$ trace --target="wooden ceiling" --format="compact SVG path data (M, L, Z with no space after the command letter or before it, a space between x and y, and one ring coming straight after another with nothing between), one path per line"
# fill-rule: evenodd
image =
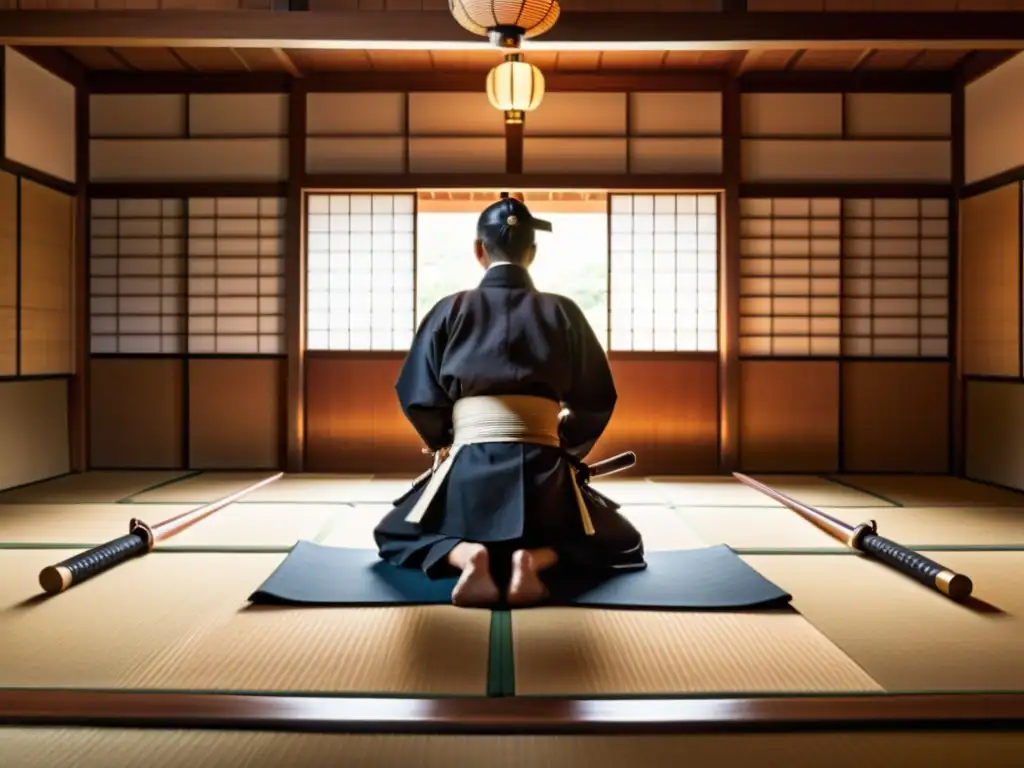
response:
M487 71L501 60L501 53L491 48L473 51L377 50L330 50L263 48L68 47L61 49L91 71L138 73L277 73L298 76L315 73L364 72L402 73ZM907 50L893 49L812 49L725 51L595 51L532 52L526 58L546 72L624 72L736 70L740 72L818 71L831 72L871 71L876 72L936 72L953 70L971 51L964 49Z

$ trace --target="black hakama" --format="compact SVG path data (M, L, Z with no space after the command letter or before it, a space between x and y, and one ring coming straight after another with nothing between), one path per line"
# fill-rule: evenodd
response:
M531 395L563 404L568 411L559 428L562 447L505 442L464 445L454 459L448 475L419 523L405 521L427 483L408 491L374 529L381 558L397 566L421 569L433 578L452 575L446 556L461 541L486 544L499 559L517 549L551 547L558 553L560 567L591 570L630 570L644 567L644 546L639 532L618 512L619 505L585 483L580 487L595 533L586 534L570 473L573 462L584 459L610 422L617 396L607 357L578 305L565 297L537 292L526 269L504 263L490 268L477 288L442 299L421 322L395 387L404 413L432 452L453 443L452 417L455 400L476 396Z

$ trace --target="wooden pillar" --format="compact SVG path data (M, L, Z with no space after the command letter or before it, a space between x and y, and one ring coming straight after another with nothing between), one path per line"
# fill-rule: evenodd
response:
M951 158L953 189L949 211L949 256L948 285L949 299L948 306L949 320L948 329L949 343L950 470L953 475L962 476L966 475L964 417L965 399L960 341L961 312L959 307L960 281L960 221L959 202L963 193L965 172L965 94L966 74L962 66L957 72L951 96Z
M505 122L506 159L506 174L522 175L523 171L524 122L514 123Z
M89 164L89 116L90 94L84 76L76 85L75 100L76 170L75 174L76 188L74 211L73 268L74 313L73 348L73 371L69 384L69 445L70 467L72 471L83 472L89 469L89 441L90 363L89 348L90 342L89 277L89 208L88 185L90 171Z
M730 75L724 82L722 98L723 171L724 185L721 217L721 251L719 285L719 471L727 473L739 469L740 398L739 337L740 239L740 188L741 114L740 91L736 76Z
M288 169L285 254L286 350L284 426L284 466L287 472L302 472L304 468L305 450L305 297L304 234L305 226L303 190L306 173L307 91L305 79L294 78L290 89L288 112Z

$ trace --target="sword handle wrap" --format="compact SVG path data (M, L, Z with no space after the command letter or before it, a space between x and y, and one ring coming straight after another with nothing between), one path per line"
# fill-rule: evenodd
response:
M927 557L874 533L866 533L858 538L857 547L893 568L913 578L923 584L939 591L956 600L966 599L971 593L973 586L969 578L962 574L958 574Z

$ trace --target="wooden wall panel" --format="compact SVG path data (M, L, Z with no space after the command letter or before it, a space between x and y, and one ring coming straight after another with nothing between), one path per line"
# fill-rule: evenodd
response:
M281 181L287 178L287 140L271 138L249 138L245 139L94 139L90 141L90 180L96 182L160 181L164 182L203 181Z
M187 96L183 94L90 94L89 129L91 137L118 138L175 138L184 136L187 123Z
M190 137L278 137L287 136L288 130L287 114L289 97L285 94L236 93L232 94L190 94L188 108L188 128Z
M5 145L2 151L8 159L66 181L74 182L76 178L76 141L75 90L74 86L44 69L8 46L5 51L4 85L5 107L3 111Z
M843 96L839 93L750 93L741 95L741 123L742 135L746 137L799 136L841 138L843 131Z
M830 361L742 361L740 368L740 465L746 471L777 472L835 472L839 465L839 363Z
M850 138L887 137L936 137L947 138L951 136L952 114L952 100L950 94L917 94L851 93L845 95L845 120L846 136Z
M966 386L966 475L973 479L997 483L1024 491L1024 382L967 381Z
M966 87L965 92L965 135L964 140L965 184L976 182L1024 164L1024 143L1019 139L1024 133L1024 53L1019 53L1012 59Z
M21 239L20 374L25 375L67 374L74 372L74 349L75 307L73 294L74 278L74 198L23 178L21 182Z
M90 362L90 459L92 468L177 468L182 466L183 364L180 359L94 358Z
M341 472L418 473L429 466L428 458L420 453L422 443L401 412L394 389L402 361L400 355L349 355L341 359L307 358L306 383L306 470L313 472Z
M401 357L366 355L332 359L310 358L307 365L307 469L314 472L418 473L428 466L428 459L420 453L421 442L402 414L393 387L401 365ZM619 392L618 407L607 432L590 456L596 460L624 450L636 451L638 458L636 473L653 474L713 473L717 468L718 443L717 392L717 361L699 361L613 359L612 366Z
M867 361L843 363L842 368L843 448L843 470L850 472L898 472L947 473L950 467L949 441L949 365L943 362L896 362Z
M641 475L709 474L718 471L718 363L716 359L696 360L626 358L614 357L611 364L619 396L616 410L608 429L591 454L590 459L597 460L628 450L637 453L637 465L632 474Z
M284 361L276 359L193 359L189 361L189 467L196 469L271 469L279 467L284 390L282 386Z
M17 178L11 174L0 172L0 376L10 376L17 373L17 220Z
M949 183L952 171L951 146L950 141L866 140L747 139L742 142L742 176L744 181L773 182L790 181L813 182L931 182Z
M963 373L967 375L1017 376L1021 374L1020 363L1021 328L1019 318L1021 268L1020 213L1020 184L1015 183L960 201L960 285L959 318Z
M56 476L70 471L68 405L68 385L64 378L40 380L0 382L0 463L0 490Z

